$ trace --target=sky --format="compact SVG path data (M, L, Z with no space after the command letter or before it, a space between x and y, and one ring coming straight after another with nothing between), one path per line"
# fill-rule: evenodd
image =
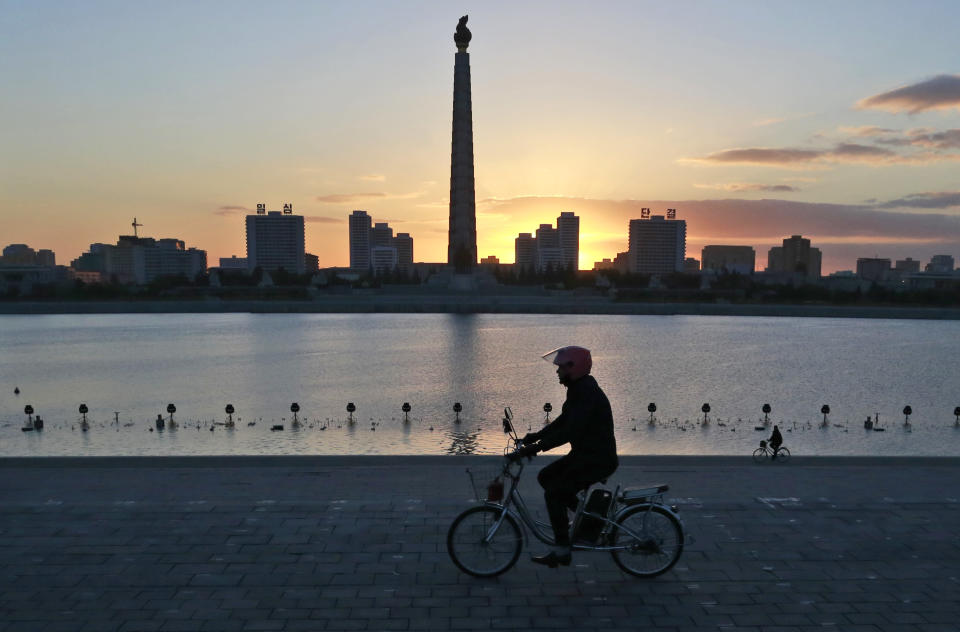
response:
M768 248L800 233L823 251L823 272L854 268L857 256L928 259L936 253L960 257L960 63L955 44L960 2L939 2L492 2L459 5L446 2L31 2L0 0L0 246L15 242L54 250L63 265L97 242L114 243L136 217L148 237L176 237L208 252L208 262L245 253L244 216L261 203L277 211L287 202L307 218L306 245L323 267L348 265L347 215L357 208L413 237L417 262L446 259L455 27L460 16L469 14L479 255L513 262L514 237L571 210L581 217L580 268L627 249L627 222L647 206L656 214L673 207L687 223L687 255L698 258L704 244L754 245L761 270Z

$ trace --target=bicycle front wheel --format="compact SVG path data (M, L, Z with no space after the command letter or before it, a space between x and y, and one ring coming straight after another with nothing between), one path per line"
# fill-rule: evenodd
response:
M684 537L682 527L678 519L662 507L654 506L637 506L626 513L617 523L611 534L611 545L627 547L622 550L611 551L615 563L624 571L637 577L654 577L667 571L675 565L683 551ZM619 527L626 527L632 534L625 531Z
M757 448L753 453L753 460L758 463L762 462L768 459L768 452L763 448Z
M775 459L776 461L781 463L786 462L790 459L790 451L786 448L781 447L778 452Z
M519 558L523 544L521 530L514 518L508 513L495 531L493 530L503 510L488 506L480 506L466 510L455 519L447 534L447 550L454 564L464 572L477 577L494 577L510 569Z

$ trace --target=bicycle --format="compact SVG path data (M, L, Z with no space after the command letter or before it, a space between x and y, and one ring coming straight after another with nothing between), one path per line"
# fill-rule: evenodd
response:
M753 452L753 460L758 463L767 460L773 460L782 463L787 462L790 458L790 451L786 448L782 446L777 450L775 458L773 449L768 446L767 441L761 439L760 443L760 447Z
M579 502L574 521L573 549L581 551L610 552L618 567L633 576L648 578L670 571L680 557L687 537L676 507L665 504L662 498L669 485L659 484L641 488L622 488L618 485L614 494L602 487L593 487L593 493L608 501L606 508L592 511L587 507L595 508L593 494L587 495L588 488L578 492ZM477 577L495 577L509 570L518 560L528 532L547 545L555 545L551 524L533 518L519 490L519 484L524 468L523 459L511 460L512 453L523 445L512 425L511 409L506 407L503 422L504 433L509 436L504 461L493 478L484 478L477 472L467 469L479 505L465 510L454 519L447 533L447 550L454 564L464 572Z

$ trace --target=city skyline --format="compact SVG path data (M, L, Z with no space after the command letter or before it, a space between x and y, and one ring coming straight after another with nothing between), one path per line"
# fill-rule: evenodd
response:
M925 26L956 22L960 8L950 3L928 2L909 7L891 3L768 7L754 3L722 8L701 2L675 7L616 4L545 11L541 5L490 4L470 14L472 67L478 254L512 262L515 236L568 210L581 217L580 269L626 249L626 225L643 208L679 208L690 225L686 241L692 254L711 244L748 245L763 253L788 235L802 234L822 248L824 273L853 267L861 257L929 260L934 254L960 255L960 74L942 61L953 37ZM438 2L410 8L378 4L376 12L343 4L262 7L239 3L227 22L213 6L163 8L96 3L83 8L53 4L8 7L0 33L0 78L18 89L0 105L7 140L0 155L0 198L6 242L53 249L61 262L74 259L90 244L113 239L135 214L154 236L174 235L208 251L210 262L244 252L242 217L255 209L244 200L290 199L308 223L306 251L321 253L320 267L347 265L346 216L360 207L416 237L419 261L445 261L448 198L452 27L458 16ZM208 34L215 27L225 41L290 42L286 47L211 45ZM893 39L914 41L908 51L887 45Z

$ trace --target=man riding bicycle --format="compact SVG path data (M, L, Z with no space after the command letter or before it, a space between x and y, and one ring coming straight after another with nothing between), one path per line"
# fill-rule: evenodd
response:
M522 439L524 446L513 454L516 459L570 443L571 452L542 469L538 475L538 480L543 488L547 508L556 544L547 554L531 557L533 562L555 568L559 565L570 565L572 555L567 510L576 511L578 502L577 493L593 484L610 476L618 467L612 412L608 399L590 373L592 362L590 351L582 347L568 346L554 350L542 357L556 366L559 380L567 389L567 395L560 415L540 431L527 434Z
M775 460L780 449L783 443L782 435L777 425L774 425L772 434L769 440L769 444L772 450L771 460Z

